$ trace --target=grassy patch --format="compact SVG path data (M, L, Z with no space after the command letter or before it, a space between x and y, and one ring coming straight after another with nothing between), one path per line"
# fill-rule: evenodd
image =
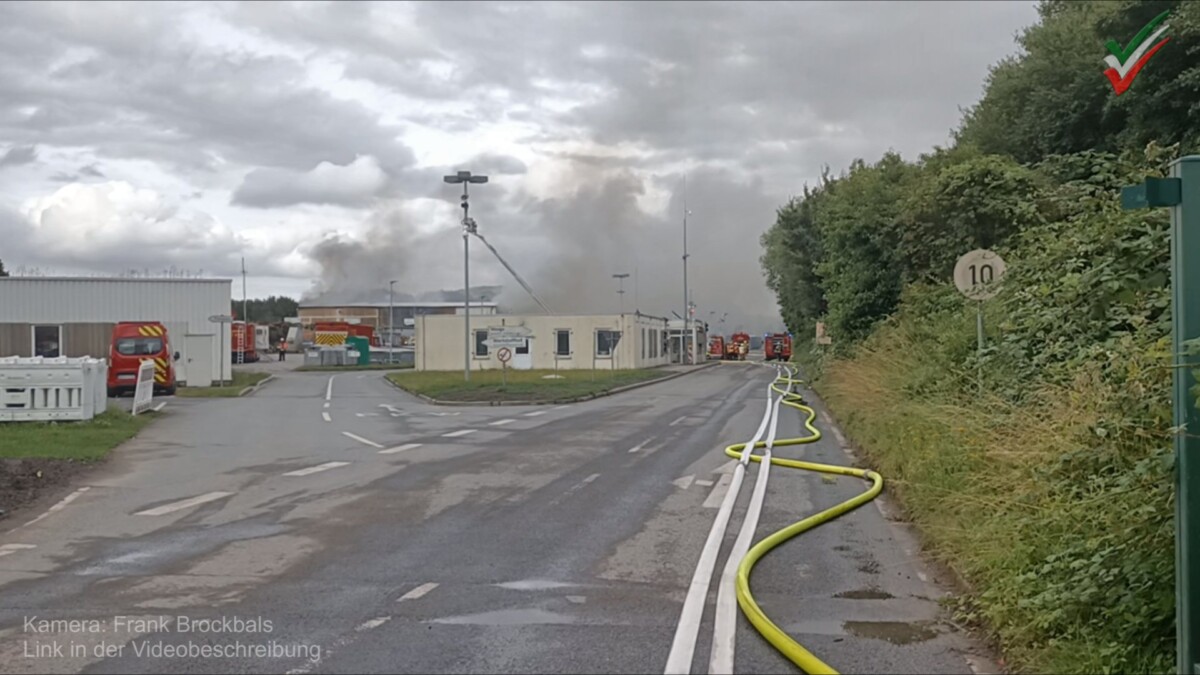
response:
M413 369L412 363L403 364L397 363L392 364L380 363L374 363L364 366L355 365L339 366L323 366L307 365L294 369L299 372L331 372L354 371L384 371Z
M177 396L188 397L237 397L244 388L254 385L269 377L270 373L234 371L232 375L232 384L222 387L197 388L193 387L178 387Z
M34 422L22 423L8 422L0 423L0 459L32 458L70 459L82 461L93 461L101 459L113 448L132 437L153 420L155 413L146 413L135 417L119 409L111 409L87 422Z
M407 390L441 400L456 401L518 401L551 402L605 392L617 387L662 377L669 374L661 369L643 369L618 371L564 370L508 370L506 385L499 370L472 371L470 382L465 382L462 371L437 372L427 371L389 374L388 379ZM554 374L559 378L546 378Z

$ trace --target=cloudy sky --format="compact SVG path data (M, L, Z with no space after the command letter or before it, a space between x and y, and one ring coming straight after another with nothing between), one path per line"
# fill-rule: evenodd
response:
M728 313L727 328L765 329L778 325L777 307L762 281L759 239L778 206L829 165L837 172L857 156L873 160L890 147L910 159L947 139L963 108L978 100L989 65L1015 51L1014 34L1037 19L1033 2L456 3L0 3L0 258L11 271L47 274L112 274L166 269L231 277L246 258L250 295L385 292L389 278L408 294L462 287L462 255L457 190L441 177L463 167L491 178L473 191L472 211L485 235L557 312L605 312L617 309L615 272L628 272L626 304L657 315L682 310L682 219L686 193L691 284L700 317ZM531 304L487 250L472 241L472 284L504 285L499 301L520 311Z

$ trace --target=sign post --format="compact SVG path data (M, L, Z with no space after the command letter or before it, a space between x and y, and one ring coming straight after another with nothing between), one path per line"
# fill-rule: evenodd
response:
M1005 274L1006 266L1002 258L994 252L984 249L976 249L960 257L956 263L953 276L956 287L968 298L976 301L977 321L978 386L981 394L983 390L983 365L982 360L985 347L985 337L982 302L993 297L998 293L998 283Z
M512 351L507 347L503 347L498 350L497 355L498 360L502 363L502 382L503 386L507 386L507 378L506 374L507 368L507 364L512 357Z
M135 416L150 407L152 403L155 380L155 365L153 359L145 359L140 362L136 381L134 397L132 405L131 414Z
M1200 307L1195 300L1200 297L1200 155L1190 155L1172 162L1169 178L1148 178L1143 184L1122 188L1122 206L1127 209L1167 206L1171 208L1171 265L1173 336L1173 416L1176 494L1176 602L1177 672L1183 675L1200 675L1200 579L1195 578L1200 561L1200 412L1197 408L1195 368L1200 364L1189 362L1188 342L1200 339Z
M224 363L225 357L228 353L225 348L225 336L227 332L223 325L232 323L233 319L232 315L214 315L209 317L209 321L218 324L220 333L220 350L217 363L218 365L220 386L224 386Z

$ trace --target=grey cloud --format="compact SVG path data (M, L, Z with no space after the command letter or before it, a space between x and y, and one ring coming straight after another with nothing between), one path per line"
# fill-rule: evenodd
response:
M37 158L37 153L36 146L32 145L16 145L9 148L0 158L0 167L22 165L34 162Z
M375 158L359 158L344 166L323 162L306 173L280 169L257 169L249 173L232 195L231 203L260 208L278 207L305 203L318 204L332 204L354 207L370 204L385 186L388 178Z
M96 163L94 163L84 166L79 169L80 174L84 176L100 178L106 177L104 173L100 171Z

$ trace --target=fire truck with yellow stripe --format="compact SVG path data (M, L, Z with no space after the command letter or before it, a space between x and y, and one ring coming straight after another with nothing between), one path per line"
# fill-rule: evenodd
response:
M107 387L109 396L115 396L127 391L133 391L136 387L138 372L141 362L148 359L153 361L155 367L154 388L156 394L174 395L176 388L176 376L173 356L170 349L168 331L161 322L119 322L114 326L110 350Z

